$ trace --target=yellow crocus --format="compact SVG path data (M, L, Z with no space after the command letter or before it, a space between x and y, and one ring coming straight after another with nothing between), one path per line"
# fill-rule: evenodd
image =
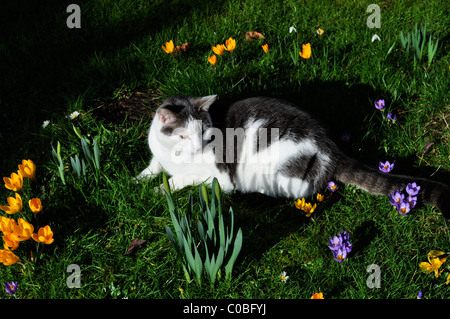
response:
M314 293L311 297L311 299L324 299L323 294L324 293L320 292L318 293Z
M321 203L323 200L325 196L319 193L318 192L316 197L318 202Z
M29 206L32 211L32 212L37 213L41 212L43 208L41 201L39 198L33 198L29 200Z
M8 189L16 192L22 189L23 185L23 177L20 171L17 173L12 173L10 178L6 177L3 177L3 180L5 184L5 187Z
M302 200L298 199L295 201L294 202L296 208L299 209L303 210L303 209L305 205L305 200L304 198L300 199Z
M225 41L225 50L230 51L228 52L233 52L236 46L236 40L231 37Z
M21 173L23 177L34 179L35 179L36 167L32 160L28 159L30 160L22 160L22 164L19 164L18 166Z
M4 211L8 214L14 214L22 211L22 200L21 196L17 193L15 193L15 198L13 197L8 197L7 200L9 206L0 206L0 209Z
M6 250L0 250L0 263L2 263L6 266L14 264L20 261L20 258L13 253L9 250L5 249Z
M38 233L34 233L32 234L32 238L37 242L44 242L45 244L49 244L53 243L54 239L53 238L53 233L49 225L42 227L38 230Z
M310 43L307 43L302 45L302 52L299 52L300 56L305 59L309 59L311 56L311 47Z
M2 216L0 216L0 231L2 231L4 233L9 233L13 231L11 221L13 221L13 219Z
M317 206L317 204L312 205L311 203L306 203L303 209L307 214L304 216L309 217L311 217L309 216L313 213Z
M448 256L448 255L441 251L437 250L433 250L428 253L428 261L430 262L423 262L419 264L420 269L425 273L429 273L434 272L435 278L438 278L441 273L442 273L443 269L440 272L439 269L443 263L447 260ZM444 255L446 255L446 257L440 257Z
M166 42L165 47L163 44L162 49L168 54L172 54L174 50L175 47L173 41L171 40L168 42Z
M4 245L5 245L9 248L7 249L13 250L17 249L19 245L19 241L17 240L17 236L13 233L5 233L2 237L2 238L4 241Z
M223 44L219 44L217 45L212 47L213 52L218 55L220 56L223 55L225 47Z
M212 63L210 64L215 65L217 61L217 59L216 55L214 55L208 58L209 63Z
M266 54L267 53L269 52L269 48L268 44L264 44L266 45L262 45L262 48Z
M18 236L17 237L17 241L24 241L30 239L32 236L34 229L33 225L21 218L19 218L17 222L17 224L13 223L12 227L14 235Z

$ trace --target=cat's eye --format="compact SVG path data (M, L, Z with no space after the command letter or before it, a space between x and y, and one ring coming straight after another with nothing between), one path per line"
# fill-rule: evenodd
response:
M190 136L186 135L180 135L180 138L182 139L186 139Z

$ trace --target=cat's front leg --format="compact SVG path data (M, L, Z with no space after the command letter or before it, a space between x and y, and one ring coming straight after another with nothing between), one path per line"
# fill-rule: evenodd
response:
M155 157L153 157L149 166L136 176L135 180L138 181L143 181L154 178L163 171L163 169L161 165Z

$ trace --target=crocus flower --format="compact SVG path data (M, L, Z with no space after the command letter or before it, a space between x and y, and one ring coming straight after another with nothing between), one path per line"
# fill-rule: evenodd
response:
M16 174L17 173L12 173L10 178L6 177L3 177L3 181L5 182L5 187L8 189L16 192L22 189L23 185L23 177L20 171Z
M6 250L0 250L0 263L2 263L6 266L14 264L20 261L20 258L14 254L14 253L9 250L5 249Z
M397 209L400 214L405 215L409 213L411 208L411 206L409 202L401 202L401 203L397 205Z
M296 28L293 26L292 25L289 29L289 33L296 32L297 32ZM450 69L450 66L449 67Z
M4 241L4 245L8 247L11 250L16 250L19 246L19 242L17 239L17 235L11 232L7 232L9 233L3 233L5 234L1 237Z
M396 122L397 118L397 116L396 115L392 113L388 113L386 117L387 117L388 123L389 121Z
M333 255L335 260L339 262L342 262L345 258L346 260L347 255L347 251L344 249L340 248L336 250L333 250Z
M284 271L280 274L280 278L282 282L286 282L289 277L285 271Z
M340 140L344 142L348 142L350 140L351 136L351 134L347 132L345 132L340 136Z
M421 187L419 186L414 182L413 183L409 183L406 187L406 191L409 195L414 196L416 196L419 192Z
M16 222L13 219L2 216L0 216L0 231L2 231L4 233L8 233L12 232L12 226L11 222L13 221Z
M324 299L323 294L324 293L320 292L318 293L314 293L311 297L311 299Z
M18 282L9 282L11 283L5 282L5 290L8 294L13 295L15 294L18 286Z
M223 55L225 47L223 44L219 44L217 45L212 47L213 52L218 55L220 56Z
M383 111L385 107L385 100L383 99L381 99L374 102L375 107L381 111Z
M344 232L340 232L339 238L340 238L341 243L341 247L348 253L350 253L352 249L352 245L349 241L350 237L350 233L349 235L345 230Z
M337 188L336 184L332 181L330 181L329 183L328 181L327 188L327 189L331 191L331 192L335 192Z
M299 52L299 54L302 58L307 59L309 59L311 56L311 47L310 43L307 43L302 45L302 52Z
M168 54L172 54L174 50L175 47L173 41L171 40L168 42L166 42L165 47L163 44L162 49Z
M379 162L379 170L385 173L389 173L394 167L394 163L391 164L389 161L384 162L386 163Z
M39 198L33 198L29 200L29 206L32 211L32 212L37 213L41 212L43 208L41 201Z
M19 164L18 166L20 173L21 171L22 176L26 178L35 179L36 169L36 167L32 160L28 159L30 160L22 160L22 164Z
M303 211L307 213L305 216L308 217L313 213L317 206L317 204L312 205L311 203L305 203L305 206L303 207Z
M398 190L397 190L392 194L390 196L390 202L393 206L397 207L398 205L404 201L405 195L403 194Z
M212 63L210 64L215 65L217 61L217 57L216 55L212 55L212 56L208 58L209 63Z
M441 273L442 273L444 269L443 268L440 272L439 269L443 263L447 260L448 256L440 258L442 257L440 256L447 255L443 252L438 250L433 250L428 253L428 261L430 262L423 262L419 264L421 271L425 273L429 273L434 272L435 278L438 278Z
M304 210L303 209L305 205L305 200L304 198L300 199L302 200L298 199L295 201L294 202L295 207L298 209Z
M16 225L15 222L12 226L13 232L15 236L16 234L18 242L19 241L24 241L30 239L32 236L34 229L33 225L21 218L19 218Z
M406 202L409 203L411 209L414 208L417 203L417 198L418 197L409 195L406 199Z
M335 236L332 238L328 240L330 250L332 250L334 258L336 261L341 262L347 257L347 254L351 252L352 248L352 244L349 242L350 236L347 232L340 232L339 236Z
M323 200L325 196L319 193L317 193L316 198L319 203L321 203Z
M32 234L32 238L37 242L44 242L45 244L49 244L53 243L54 239L53 238L53 233L49 225L42 227L39 229L37 234L35 233Z
M15 198L11 197L8 197L7 200L9 206L0 206L0 209L4 211L8 214L14 214L21 211L22 209L22 200L21 196L17 193L15 193Z
M225 50L230 51L228 52L233 52L236 46L236 40L230 37L230 38L225 41Z
M268 44L264 44L266 45L262 45L262 48L266 54L267 53L269 52L269 48Z
M340 238L337 236L332 237L334 238L328 239L329 245L329 249L334 250L338 250L341 245L342 244Z

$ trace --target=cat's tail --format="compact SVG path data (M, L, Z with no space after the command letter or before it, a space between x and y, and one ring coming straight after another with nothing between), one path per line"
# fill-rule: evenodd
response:
M354 185L372 194L389 196L398 189L402 192L408 183L416 182L421 188L418 195L422 202L436 207L441 211L445 218L450 218L450 187L444 184L424 178L419 178L403 175L397 175L389 173L385 173L365 165L354 159L344 156L338 169L335 176L337 180L345 184Z

